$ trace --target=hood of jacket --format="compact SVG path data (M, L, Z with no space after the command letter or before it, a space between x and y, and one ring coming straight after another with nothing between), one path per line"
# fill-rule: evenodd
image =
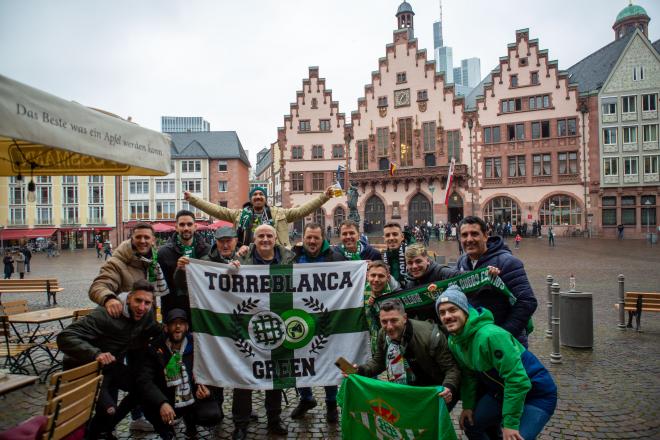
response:
M487 249L485 253L479 258L480 267L484 264L482 262L488 261L497 257L503 254L511 254L511 251L501 236L490 236L487 241Z

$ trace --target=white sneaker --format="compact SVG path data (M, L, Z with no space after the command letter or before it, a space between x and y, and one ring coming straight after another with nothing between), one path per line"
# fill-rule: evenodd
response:
M154 428L152 424L143 417L142 418L134 420L131 421L129 425L129 430L135 431L148 432L153 432Z

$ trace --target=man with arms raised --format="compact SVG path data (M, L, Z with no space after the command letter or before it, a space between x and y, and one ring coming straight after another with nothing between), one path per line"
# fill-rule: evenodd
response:
M464 271L470 271L489 266L496 266L500 271L499 275L517 301L512 305L508 297L488 289L483 289L469 296L468 300L473 307L484 307L492 312L495 324L500 326L516 337L527 348L527 326L537 306L537 302L525 271L522 261L513 255L508 247L500 236L487 237L487 224L480 218L475 216L468 216L461 221L459 227L459 238L465 253L458 259L457 268Z
M249 193L250 201L244 204L243 209L232 209L219 206L196 197L187 192L184 193L184 198L192 205L212 216L221 220L232 222L237 230L239 246L247 246L253 242L253 235L256 228L260 225L265 224L273 226L277 232L277 243L290 248L288 229L288 224L304 218L319 208L332 197L333 187L327 188L325 192L299 207L289 209L267 206L267 190L262 187L255 187Z
M112 317L104 307L98 307L83 319L78 320L61 331L57 337L57 345L64 354L64 369L70 369L96 360L102 365L104 378L97 402L95 416L91 426L92 438L112 438L112 431L114 427L136 403L136 396L131 392L135 388L133 369L139 367L131 362L128 367L124 361L129 351L142 349L149 337L161 333L161 326L155 322L152 307L154 299L154 287L143 279L135 282L130 292L120 294L117 298L121 306L119 317ZM118 389L130 392L121 405L117 407Z

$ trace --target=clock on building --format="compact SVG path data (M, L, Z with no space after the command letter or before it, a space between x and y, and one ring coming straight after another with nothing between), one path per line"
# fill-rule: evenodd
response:
M399 107L408 106L410 105L410 89L402 89L400 90L395 90L394 93L394 97L395 107Z

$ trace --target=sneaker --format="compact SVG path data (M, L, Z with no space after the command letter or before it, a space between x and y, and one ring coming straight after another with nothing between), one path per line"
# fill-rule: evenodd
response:
M286 435L288 434L288 430L281 420L277 419L279 420L270 421L268 422L267 429L268 434L275 435Z
M129 430L135 431L148 432L153 432L155 427L143 417L135 420L132 420L129 425Z
M294 410L292 411L291 416L292 419L298 419L303 417L307 412L307 411L316 407L317 403L315 399L310 400L301 400Z
M327 407L326 412L326 419L328 423L337 423L339 419L338 410L336 405L332 405Z

